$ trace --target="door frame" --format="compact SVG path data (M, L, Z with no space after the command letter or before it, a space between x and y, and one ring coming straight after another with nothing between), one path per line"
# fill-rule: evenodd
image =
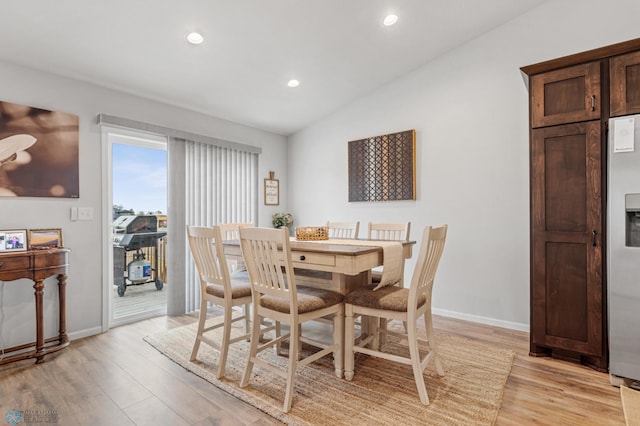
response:
M111 328L128 323L166 314L166 309L153 310L116 320L113 317L112 289L113 283L113 250L109 250L113 239L112 233L113 197L113 169L112 147L114 143L120 143L157 149L160 143L168 150L168 136L128 128L113 126L101 125L101 133L103 166L102 175L103 212L102 235L102 263L103 267L102 274L102 332L106 332Z

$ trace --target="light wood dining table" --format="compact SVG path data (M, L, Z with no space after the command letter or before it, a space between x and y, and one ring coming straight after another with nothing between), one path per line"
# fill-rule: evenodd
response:
M355 245L358 240L351 240L347 242L339 240L301 241L291 238L291 255L296 277L296 285L321 288L338 292L344 295L355 289L369 285L371 281L371 269L384 264L383 246L374 246L375 240L362 240L364 245ZM230 240L224 242L225 254L229 259L242 260L242 253L239 241ZM402 254L403 261L412 257L412 251L415 241L400 241L403 247ZM371 326L366 321L363 325L363 335L367 334ZM384 244L389 241L379 241Z
M355 289L368 285L371 281L371 269L384 264L383 247L374 245L376 240L361 240L364 245L355 245L358 240L350 240L348 244L341 244L339 240L302 241L291 239L291 257L296 273L296 284L301 285L321 288L338 292L344 295ZM227 241L224 243L226 256L232 259L243 259L239 241ZM403 248L403 258L408 259L412 257L412 251L415 241L401 241Z

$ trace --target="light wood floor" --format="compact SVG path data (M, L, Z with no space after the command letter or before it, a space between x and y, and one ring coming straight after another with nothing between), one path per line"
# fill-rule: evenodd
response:
M145 335L194 322L194 316L156 318L116 328L104 334L75 341L66 349L47 357L45 363L35 366L32 361L24 361L0 367L0 418L4 418L8 410L30 410L50 415L50 409L57 415L59 425L270 425L279 424L269 416L223 392L169 360L142 340ZM625 425L618 390L610 385L608 375L577 365L562 361L528 356L528 334L435 316L434 321L437 330L503 346L515 350L517 354L506 388L497 425Z
M112 286L111 297L112 297L114 318L118 319L132 315L139 314L155 310L162 309L166 312L167 302L167 285L165 284L161 290L157 290L154 282L150 282L144 284L127 286L124 296L118 296L117 291L117 286Z

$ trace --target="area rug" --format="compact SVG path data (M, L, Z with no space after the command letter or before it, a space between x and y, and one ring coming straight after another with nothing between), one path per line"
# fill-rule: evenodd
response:
M230 347L225 377L219 381L215 376L219 353L207 345L201 344L197 361L190 362L189 358L196 332L196 323L145 337L145 341L178 364L223 390L286 424L299 425L490 425L495 422L500 408L504 387L510 372L515 352L447 334L437 334L438 349L445 369L445 377L438 376L431 365L424 373L431 405L425 406L420 403L411 367L361 354L356 356L354 377L351 382L335 377L331 356L325 357L299 370L296 376L293 406L289 413L282 413L285 380L255 365L251 379L247 388L240 388L238 384L245 366L248 343L242 341ZM275 355L275 351L267 350L260 355L286 369L287 357ZM391 338L387 350L392 353L407 354L407 347Z

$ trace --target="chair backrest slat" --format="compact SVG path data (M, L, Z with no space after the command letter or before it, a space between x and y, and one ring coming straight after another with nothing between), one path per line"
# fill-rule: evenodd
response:
M263 228L240 228L239 232L242 251L248 271L255 298L255 293L263 294L288 299L292 308L296 303L296 293L291 254L289 236L286 228L279 229Z
M227 241L239 240L239 228L248 227L253 227L253 223L228 223L226 224L219 224L218 226L220 227L222 240Z
M410 233L410 222L402 223L375 223L369 222L368 227L368 239L381 240L408 241Z
M224 249L222 243L220 227L211 227L191 226L187 225L187 232L190 249L200 277L201 285L206 286L207 283L212 283L224 286L230 286L229 272L227 263L224 254Z
M360 222L334 222L328 221L326 225L328 229L329 235L330 238L351 239L356 239L358 238Z
M434 228L430 226L424 230L419 254L416 263L411 282L409 297L409 309L417 309L417 304L418 296L424 294L429 305L431 304L431 296L435 277L444 248L447 234L448 225L444 225Z

